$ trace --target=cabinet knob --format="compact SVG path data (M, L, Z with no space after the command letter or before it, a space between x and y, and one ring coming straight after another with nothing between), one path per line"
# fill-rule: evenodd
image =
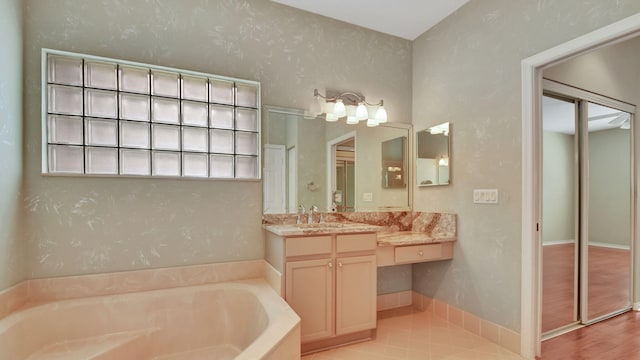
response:
M418 253L418 255L422 257L424 254L425 253L421 250L419 250Z
M341 269L343 267L343 263L342 262L338 262L338 265Z
M330 271L333 267L333 263L334 262L330 261L327 266L328 266L328 267Z

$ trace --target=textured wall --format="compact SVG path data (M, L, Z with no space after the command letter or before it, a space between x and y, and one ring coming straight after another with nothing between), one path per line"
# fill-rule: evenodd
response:
M542 242L576 240L575 227L575 215L574 211L575 203L575 198L574 194L576 190L574 182L575 163L574 136L566 134L548 131L543 131L543 168L542 173L543 177L542 222L544 226L542 233Z
M630 247L630 235L631 185L630 181L631 171L631 131L622 129L589 132L589 242L605 243L626 247Z
M521 60L537 53L640 11L640 2L625 0L569 0L565 1L527 0L473 0L414 41L413 80L413 120L416 131L444 121L452 122L452 186L417 188L414 197L415 211L449 211L459 214L459 240L453 262L414 265L413 284L414 289L513 330L520 331L521 209ZM500 192L500 205L472 205L473 188L497 188Z
M24 278L23 244L20 230L21 212L22 155L22 47L21 0L0 0L0 43L2 47L0 54L0 290L16 283Z
M640 37L636 37L614 45L608 46L561 63L544 70L543 76L549 79L610 97L615 99L633 104L640 104L640 65Z
M27 0L25 4L25 68L26 194L25 199L30 276L40 277L260 258L264 253L261 229L262 184L258 182L50 177L40 175L40 48L45 47L262 81L263 104L307 108L314 88L330 88L358 91L373 99L384 98L392 121L409 123L411 119L411 42L300 11L264 0L159 0L155 1L111 0L82 1Z

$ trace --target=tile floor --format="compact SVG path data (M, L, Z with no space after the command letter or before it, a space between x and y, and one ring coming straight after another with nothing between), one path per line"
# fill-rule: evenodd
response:
M430 312L422 312L410 307L396 309L378 312L378 323L377 338L372 341L364 342L303 356L302 360L412 360L519 360L524 358L443 319Z

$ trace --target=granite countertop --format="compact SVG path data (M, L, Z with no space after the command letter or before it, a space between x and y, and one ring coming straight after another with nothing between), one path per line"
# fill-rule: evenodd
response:
M280 236L314 235L327 235L341 233L377 232L385 228L381 226L352 222L346 223L328 222L330 223L297 224L263 224L264 229Z
M435 243L448 242L452 242L458 240L454 237L431 237L428 233L424 232L400 231L394 231L390 232L378 232L378 246L384 247L385 246L392 246L411 245Z

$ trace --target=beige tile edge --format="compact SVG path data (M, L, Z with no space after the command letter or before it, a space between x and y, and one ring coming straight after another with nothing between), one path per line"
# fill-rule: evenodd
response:
M387 310L412 305L413 301L413 291L409 290L404 291L386 294L382 294L377 296L377 311Z
M28 280L29 290L29 295L32 301L51 301L92 296L99 296L186 286L190 286L255 278L265 278L264 259L255 260L207 264L121 272Z
M461 327L468 331L495 343L519 355L521 351L520 342L521 338L519 333L483 319L475 315L448 304L412 291L412 304L416 309L433 313L436 315L444 318L451 323Z
M255 260L197 265L110 273L26 280L0 292L0 318L4 317L27 303L37 303L93 296L100 296L168 288L199 285L258 278L263 278L272 286L277 293L281 294L281 275L263 259Z
M269 263L266 261L264 261L264 278L280 297L284 298L285 294L284 293L284 286L283 282L284 280L282 274L277 270Z
M0 292L0 320L6 316L20 307L29 301L28 285L27 281L23 281Z

